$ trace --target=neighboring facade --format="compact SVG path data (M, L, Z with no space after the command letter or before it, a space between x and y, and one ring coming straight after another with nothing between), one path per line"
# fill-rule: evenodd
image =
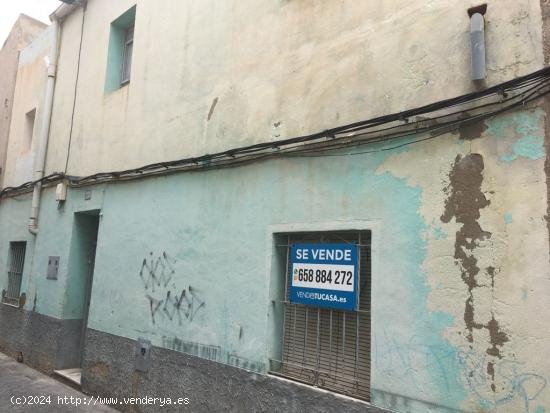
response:
M4 176L5 186L17 186L33 180L33 171L38 145L38 137L43 121L43 107L46 79L47 79L46 62L53 46L53 33L51 28L45 28L37 38L20 52L13 103L8 142L6 150L6 168Z
M540 0L487 1L486 21L487 79L482 86L471 81L468 8L480 5L472 0L325 2L250 0L233 3L217 1L89 0L85 8L76 7L63 19L45 174L64 173L64 178L47 180L42 191L37 236L26 230L32 195L25 190L4 192L0 204L0 272L4 303L0 305L0 348L45 371L82 367L82 390L103 396L189 397L191 411L366 411L366 402L400 412L550 412L550 362L545 355L550 343L550 250L548 224L547 103L548 71L497 89L490 95L471 95L458 102L368 124L377 131L366 144L366 124L327 133L305 148L284 140L414 108L486 89L543 69L548 61L548 5ZM359 307L351 312L304 307L289 302L287 292L289 244L318 243L359 245ZM21 156L25 133L19 132L32 106L39 122L47 68L38 64L54 42L47 32L23 52L18 77L32 69L36 83L17 83L4 187L15 187L30 180L32 170ZM256 157L256 146L240 152L235 149L270 141ZM155 411L155 406L140 406L139 411ZM201 156L230 150L217 158ZM328 389L321 392L301 382Z
M28 16L21 14L18 18L0 50L0 66L2 69L2 75L0 78L0 185L1 188L6 164L6 152L14 98L14 94L19 63L19 57L20 51L43 32L46 27L45 24Z

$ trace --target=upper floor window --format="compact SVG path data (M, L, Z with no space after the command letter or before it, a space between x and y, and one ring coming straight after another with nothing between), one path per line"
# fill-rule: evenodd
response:
M132 26L126 30L125 35L125 39L123 56L122 69L121 84L124 84L130 81L131 65L133 44L134 34L134 27Z
M134 6L111 23L108 51L105 90L108 93L118 89L130 82L134 39L134 33L136 10L136 6Z
M36 114L36 109L32 109L32 110L25 114L24 137L23 146L25 150L31 149L33 139L35 122Z

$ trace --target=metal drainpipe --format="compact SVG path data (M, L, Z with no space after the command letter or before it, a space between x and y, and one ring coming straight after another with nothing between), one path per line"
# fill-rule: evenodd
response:
M56 70L59 39L59 33L60 23L56 18L52 23L52 28L54 40L49 56L49 62L47 70L47 80L44 104L44 109L38 144L38 152L35 160L34 167L33 181L38 181L43 178L44 174L45 164L53 102L53 98L56 78ZM37 235L38 231L38 216L40 204L40 197L42 185L40 181L34 185L33 192L31 211L28 227L31 234Z
M54 40L49 55L49 61L47 69L47 80L44 103L44 109L38 142L38 150L34 165L33 181L36 182L33 189L33 194L31 208L31 212L28 225L29 232L34 235L38 235L38 219L42 184L39 182L44 176L45 165L51 120L54 92L56 80L57 62L58 58L60 30L61 20L78 6L73 5L63 4L49 17L52 22L52 33Z
M484 18L482 14L478 12L472 14L470 21L471 24L470 29L471 51L472 77L473 82L479 82L485 80L486 74L486 63L485 40L484 26L485 26Z

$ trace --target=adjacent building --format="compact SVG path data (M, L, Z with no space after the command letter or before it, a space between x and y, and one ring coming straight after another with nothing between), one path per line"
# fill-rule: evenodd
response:
M548 4L538 0L488 0L485 5L471 0L324 2L265 0L183 2L175 0L93 0L63 4L51 15L52 25L21 53L12 114L0 210L0 348L49 373L80 369L82 391L106 397L189 397L189 411L367 411L369 405L401 412L550 412L550 361L547 357L550 304L550 242L548 226L547 95L550 85ZM123 408L155 412L159 406L143 405Z
M8 140L9 130L11 122L14 97L17 75L25 63L20 61L20 51L45 30L46 26L45 24L26 15L21 14L13 26L0 51L0 66L2 69L2 76L0 79L0 140L0 186L2 185L2 181L6 164L6 151ZM20 83L24 80L20 78Z

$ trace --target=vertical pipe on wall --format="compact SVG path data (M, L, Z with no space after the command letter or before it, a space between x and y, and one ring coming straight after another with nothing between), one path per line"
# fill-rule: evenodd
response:
M485 24L483 15L480 13L473 13L470 19L470 30L471 52L472 80L477 82L485 80L486 75L486 63L485 40L485 35L484 28Z
M33 170L33 179L34 183L31 211L28 227L30 233L34 235L38 235L38 217L40 205L40 197L42 185L40 181L44 176L46 158L53 105L53 101L56 78L57 64L60 39L60 32L61 20L73 11L77 6L73 5L63 4L51 15L53 43L48 57L47 80L42 118L40 130L38 138L38 149Z
M42 119L38 143L38 150L34 165L33 177L33 181L36 182L33 189L33 193L30 218L28 227L30 232L35 235L38 233L38 215L40 204L40 195L42 185L40 181L44 175L45 164L50 126L50 122L53 104L53 98L55 86L60 24L56 18L52 23L52 29L53 43L49 55L49 60L47 70L47 80Z

